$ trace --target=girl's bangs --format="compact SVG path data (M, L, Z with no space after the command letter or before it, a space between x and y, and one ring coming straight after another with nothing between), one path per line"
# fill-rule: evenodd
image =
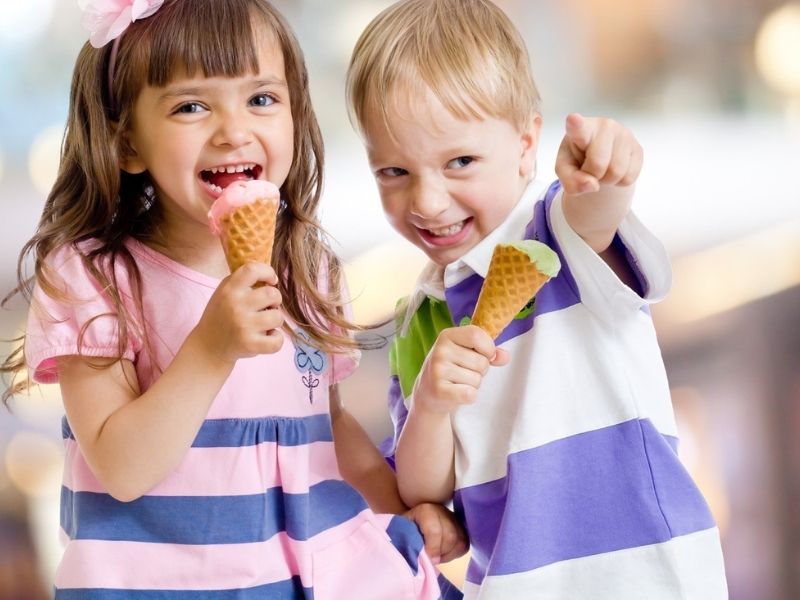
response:
M198 2L187 2L177 1L163 7L154 18L141 21L138 39L130 39L132 58L131 63L142 68L142 80L155 87L163 87L177 76L232 77L259 72L257 44L264 43L262 31L273 31L272 25L266 15L254 9L251 2L244 0L221 3L207 0Z

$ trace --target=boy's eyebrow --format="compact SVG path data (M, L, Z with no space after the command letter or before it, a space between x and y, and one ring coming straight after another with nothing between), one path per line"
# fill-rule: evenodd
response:
M207 86L197 85L184 86L172 88L168 88L158 98L159 102L167 101L175 98L187 96L195 96L203 94L208 89ZM270 77L268 78L255 80L246 84L249 87L258 88L268 86L275 86L288 87L286 81L277 77Z

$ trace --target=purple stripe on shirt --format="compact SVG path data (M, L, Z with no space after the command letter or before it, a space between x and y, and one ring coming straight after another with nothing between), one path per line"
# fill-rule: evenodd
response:
M649 420L633 420L617 425L575 435L508 456L508 477L458 490L455 499L456 511L464 518L474 550L467 574L468 581L479 584L485 575L499 575L529 571L552 563L595 554L664 542L674 537L714 527L714 521L704 500L675 453L674 440L659 433Z
M388 406L390 415L394 428L393 436L386 439L380 444L379 449L392 469L396 471L395 462L395 455L398 441L408 416L408 411L405 405L401 387L398 376L392 375L390 379L390 385L388 393Z

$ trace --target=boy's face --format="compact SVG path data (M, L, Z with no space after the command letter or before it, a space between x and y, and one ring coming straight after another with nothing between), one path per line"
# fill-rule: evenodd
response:
M404 237L424 251L433 262L444 266L460 258L500 224L519 200L534 170L540 120L538 114L527 131L520 131L508 121L491 118L462 120L451 114L429 90L421 100L423 109L395 103L389 115L391 133L378 111L368 112L365 124L365 140L369 162L377 183L384 211L389 222Z

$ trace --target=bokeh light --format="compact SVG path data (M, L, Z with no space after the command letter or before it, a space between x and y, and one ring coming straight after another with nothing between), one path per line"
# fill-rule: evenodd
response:
M49 127L41 132L34 141L31 147L29 155L29 174L36 190L43 196L47 196L55 181L58 169L63 132L63 125Z
M777 91L789 97L800 98L800 29L800 2L795 2L780 7L765 18L756 37L755 56L759 71L766 81Z
M55 0L26 0L22 2L3 2L2 11L2 19L0 19L0 44L9 46L20 45L37 39L47 28L53 16L55 4Z
M14 435L7 446L5 453L5 465L8 476L14 486L27 496L32 497L51 495L53 491L58 489L63 466L63 454L60 444L53 438L41 433L33 431L21 431Z

